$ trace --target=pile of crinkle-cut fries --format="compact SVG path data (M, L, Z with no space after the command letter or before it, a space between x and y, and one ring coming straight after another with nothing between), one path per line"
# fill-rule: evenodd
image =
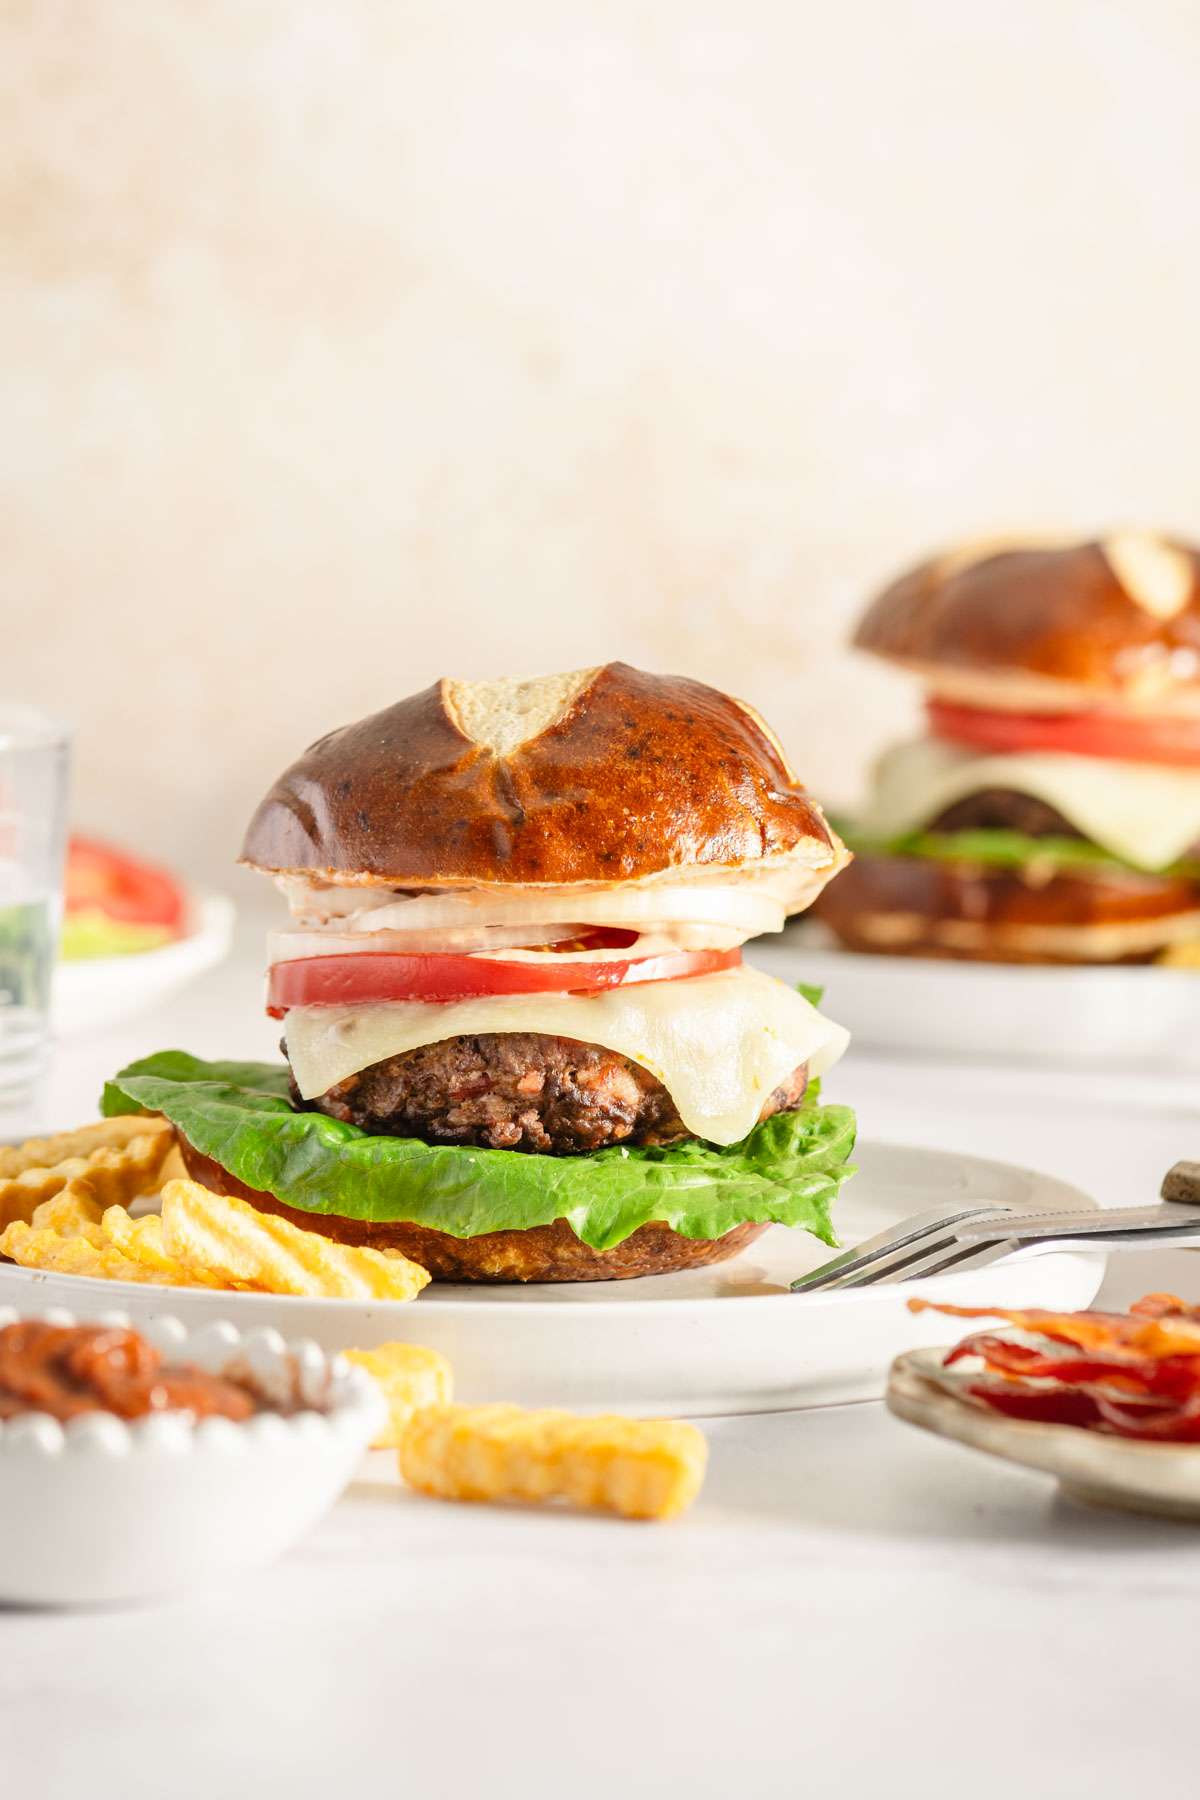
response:
M409 1300L429 1281L428 1273L399 1253L339 1243L173 1174L172 1163L181 1168L172 1127L163 1119L135 1116L102 1121L47 1139L0 1151L0 1253L24 1267L118 1280L307 1296ZM133 1202L161 1190L161 1212L131 1213Z
M428 1273L400 1253L338 1243L187 1179L168 1121L133 1115L102 1121L50 1138L0 1150L0 1254L27 1268L142 1283L315 1297L411 1300L428 1283ZM453 1405L451 1367L438 1351L398 1342L345 1353L376 1380L388 1405L388 1425L374 1447L398 1450L400 1471L409 1486L444 1499L558 1501L644 1519L667 1519L685 1510L701 1489L708 1447L696 1427L675 1421L588 1417L502 1405ZM161 1193L161 1211L131 1210L139 1200Z

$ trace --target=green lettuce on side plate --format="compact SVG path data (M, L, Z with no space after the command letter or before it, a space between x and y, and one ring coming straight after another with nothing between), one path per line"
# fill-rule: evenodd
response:
M106 1085L101 1104L106 1116L143 1111L164 1114L193 1147L250 1188L270 1193L295 1210L369 1221L405 1220L461 1238L548 1225L561 1218L594 1251L611 1250L647 1222L663 1221L684 1237L714 1240L744 1221L773 1222L807 1230L828 1245L837 1246L830 1215L841 1182L854 1172L847 1162L855 1140L855 1114L845 1106L820 1104L814 1082L799 1109L769 1117L738 1143L724 1148L693 1140L669 1147L615 1147L588 1155L555 1156L469 1147L429 1145L419 1140L378 1135L291 1105L286 1064L205 1061L172 1049L129 1064Z

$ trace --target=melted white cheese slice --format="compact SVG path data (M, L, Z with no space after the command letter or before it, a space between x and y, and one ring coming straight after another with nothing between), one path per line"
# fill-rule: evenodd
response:
M294 1008L286 1015L286 1050L302 1097L311 1099L372 1063L454 1036L529 1031L602 1045L643 1066L659 1079L671 1095L685 1126L696 1136L721 1145L736 1142L753 1127L769 1094L796 1068L806 1063L811 1076L818 1076L842 1056L850 1035L783 982L745 967L679 980L637 984L594 995L549 994L474 998L453 1003L397 1002L355 1006Z
M873 789L860 822L869 834L890 837L926 826L952 803L989 788L1011 789L1035 797L1055 808L1084 836L1136 867L1156 870L1172 864L1200 840L1200 770L1048 752L981 754L931 737L897 745L883 754L876 768Z

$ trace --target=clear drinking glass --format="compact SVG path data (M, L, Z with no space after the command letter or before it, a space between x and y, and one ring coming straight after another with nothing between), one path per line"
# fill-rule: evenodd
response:
M50 991L61 922L70 732L64 725L28 706L0 701L0 1117L30 1104L50 1056Z

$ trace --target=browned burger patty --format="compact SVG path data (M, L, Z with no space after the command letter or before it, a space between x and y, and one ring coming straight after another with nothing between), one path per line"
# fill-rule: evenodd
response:
M564 1154L594 1151L615 1144L669 1144L689 1135L666 1088L647 1070L611 1050L561 1037L528 1032L455 1037L377 1062L306 1103L293 1091L296 1103L377 1134L416 1137L428 1142ZM799 1106L806 1086L806 1069L802 1065L768 1098L760 1117Z
M965 797L951 805L925 827L928 832L947 834L975 830L1004 830L1016 832L1030 838L1049 837L1083 839L1084 835L1059 812L1045 801L1015 790L989 789ZM1189 848L1181 861L1200 861L1200 841Z
M951 805L926 827L929 832L948 833L971 830L1007 830L1029 837L1048 836L1078 838L1083 835L1056 809L1039 798L1010 789L988 789L967 796Z

